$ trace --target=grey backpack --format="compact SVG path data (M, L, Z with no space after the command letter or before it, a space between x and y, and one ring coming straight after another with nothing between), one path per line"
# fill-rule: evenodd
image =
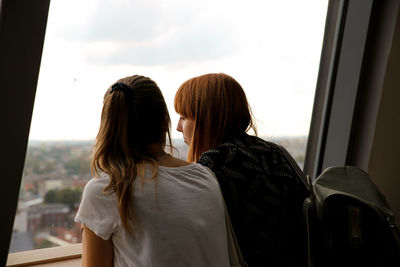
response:
M400 266L400 245L399 230L396 226L394 214L390 208L383 195L367 173L356 167L347 166L345 167L331 167L322 172L313 182L309 181L310 195L304 202L304 213L306 221L308 240L308 265L313 267L348 266L377 266L381 267L390 266Z

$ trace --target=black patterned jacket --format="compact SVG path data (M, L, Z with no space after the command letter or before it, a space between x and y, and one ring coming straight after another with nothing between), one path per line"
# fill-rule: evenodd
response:
M307 189L297 176L287 159L283 154L281 146L261 139L257 137L245 134L224 143L202 154L198 162L210 168L217 176L236 235L243 255L250 267L261 266L273 267L278 266L305 266L306 254L306 238L302 212L303 201L308 194Z

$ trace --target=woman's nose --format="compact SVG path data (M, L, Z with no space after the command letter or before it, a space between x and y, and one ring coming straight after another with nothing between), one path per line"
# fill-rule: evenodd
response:
M182 125L180 124L182 124L180 119L179 119L176 130L179 132L182 132Z

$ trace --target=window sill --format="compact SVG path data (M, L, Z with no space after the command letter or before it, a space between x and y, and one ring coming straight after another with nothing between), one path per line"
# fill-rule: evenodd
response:
M29 266L42 267L40 266L47 267L56 266L60 267L81 266L82 244L73 244L75 245L70 245L51 248L41 249L34 250L14 253L9 253L6 266L11 267Z

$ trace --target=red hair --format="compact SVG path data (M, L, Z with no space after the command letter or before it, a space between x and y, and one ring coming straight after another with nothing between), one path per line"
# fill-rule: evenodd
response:
M251 128L256 132L256 129L253 123L251 110L248 104L244 91L238 82L230 76L222 73L215 73L211 74L207 74L189 79L180 86L175 96L174 105L176 112L180 114L186 118L194 120L194 125L192 137L188 153L188 161L197 161L200 157L202 153L220 144L229 139L244 133Z

